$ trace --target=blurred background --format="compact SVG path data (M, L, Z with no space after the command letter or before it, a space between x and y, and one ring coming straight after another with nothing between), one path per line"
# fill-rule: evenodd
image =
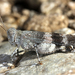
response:
M0 75L48 75L75 75L75 53L66 53L59 53L58 50L56 54L56 51L54 55L54 53L49 56L44 56L43 58L40 54L41 59L40 57L40 61L41 60L43 64L39 65L38 65L35 63L38 63L37 56L36 58L36 53L32 52L29 53L29 52L24 51L22 52L23 49L21 48L19 48L19 53L21 50L22 54L25 53L21 58L14 55L13 56L14 61L13 62L16 63L16 67L17 65L16 69L14 66L14 64L9 62L12 62L11 55L15 52L16 47L11 46L9 42L8 43L7 35L6 31L4 29L6 28L7 30L12 27L16 28L18 30L27 30L44 32L48 32L53 33L53 32L57 33L66 34L74 34L75 32L75 0L0 0L0 15L2 18L3 22L5 26L4 27L2 23L0 18ZM68 48L66 49L70 48L73 50L74 48L74 52L75 52L75 47L74 47L71 45L66 47ZM63 51L66 51L66 50L65 46L60 46ZM52 43L51 48L53 47L54 49L55 45L54 46ZM45 48L43 45L42 48ZM75 39L74 41L71 41L74 43ZM8 71L10 69L12 69L12 70ZM28 51L31 50L30 48ZM59 40L58 38L57 42ZM10 65L12 64L13 66ZM33 65L35 64L36 64L37 65ZM72 39L71 37L70 39ZM8 72L5 72L6 71ZM63 73L64 72L66 73ZM1 74L2 73L4 74Z
M71 34L75 32L74 29L75 31L75 0L0 0L0 14L2 18L6 28L8 29L12 27L17 28L15 29L26 30L38 31L45 32L56 32L64 34ZM0 26L1 24L0 31L0 42L5 41L7 40L7 36L6 31L1 27L4 27L0 19Z

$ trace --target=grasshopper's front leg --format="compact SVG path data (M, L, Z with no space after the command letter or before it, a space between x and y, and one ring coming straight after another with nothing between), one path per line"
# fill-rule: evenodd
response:
M16 48L12 54L11 53L11 58L12 62L16 68L16 66L17 66L19 61L20 61L22 57L24 52L24 50L20 51L19 52L19 48ZM22 54L19 53L23 52Z
M13 55L18 56L19 54L19 48L16 48L12 54L11 53L11 57L13 57Z
M16 65L15 63L16 63L19 57L19 48L16 48L12 54L11 55L11 59L13 64Z

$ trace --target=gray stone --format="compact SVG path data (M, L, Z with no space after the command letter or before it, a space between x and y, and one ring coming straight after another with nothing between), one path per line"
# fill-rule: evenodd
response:
M14 47L11 46L9 42L2 42L4 43L0 43L0 54L8 54L8 55L12 53L14 51Z
M5 43L0 43L0 73L3 73L11 69L8 67L13 66L14 66L11 60L11 56L10 56L12 51L9 50L13 50L14 46L13 48L8 42L3 42Z
M58 54L54 54L43 57L43 59L41 56L42 65L36 66L35 64L38 62L36 58L36 55L30 55L32 54L26 55L21 59L21 60L18 67L16 67L16 68L9 71L8 71L6 75L56 75L60 73L63 73L69 70L70 69L71 69L75 68L75 59L74 61L75 57L75 54L73 53L66 53L68 54L62 53L56 53Z

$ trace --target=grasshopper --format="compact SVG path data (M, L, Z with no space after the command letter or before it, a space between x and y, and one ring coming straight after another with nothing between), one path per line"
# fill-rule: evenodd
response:
M13 46L16 46L17 47L15 51L16 51L18 56L19 52L19 47L21 46L24 50L35 51L38 58L38 60L40 63L39 54L50 54L56 52L57 51L68 52L72 51L70 52L74 52L75 50L74 51L75 45L75 35L72 35L68 34L68 35L56 33L52 33L52 34L47 32L43 32L33 31L25 31L17 30L14 28L8 28L10 29L6 30L8 38L9 43ZM3 22L1 17L0 17L2 24L5 26ZM12 57L14 55L14 51L13 53Z

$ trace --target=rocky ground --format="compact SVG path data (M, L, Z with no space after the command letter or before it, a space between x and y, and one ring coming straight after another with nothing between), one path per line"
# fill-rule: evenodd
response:
M0 0L0 14L2 17L3 21L5 25L6 30L10 28L13 27L20 30L30 30L35 31L48 32L52 33L55 32L65 34L71 34L75 33L75 1L73 0L10 0ZM27 52L27 50L23 56L21 53L21 55L13 60L16 60L16 62L12 63L11 56L11 55L15 49L15 47L12 47L9 43L7 37L6 31L5 32L4 27L0 19L0 26L1 24L0 31L0 75L74 75L75 73L75 54L73 53L60 53L62 52L52 54L50 55L40 55L40 58L42 63L39 66L38 61L35 52ZM18 61L15 59L19 59L19 61ZM20 50L23 50L21 47Z

